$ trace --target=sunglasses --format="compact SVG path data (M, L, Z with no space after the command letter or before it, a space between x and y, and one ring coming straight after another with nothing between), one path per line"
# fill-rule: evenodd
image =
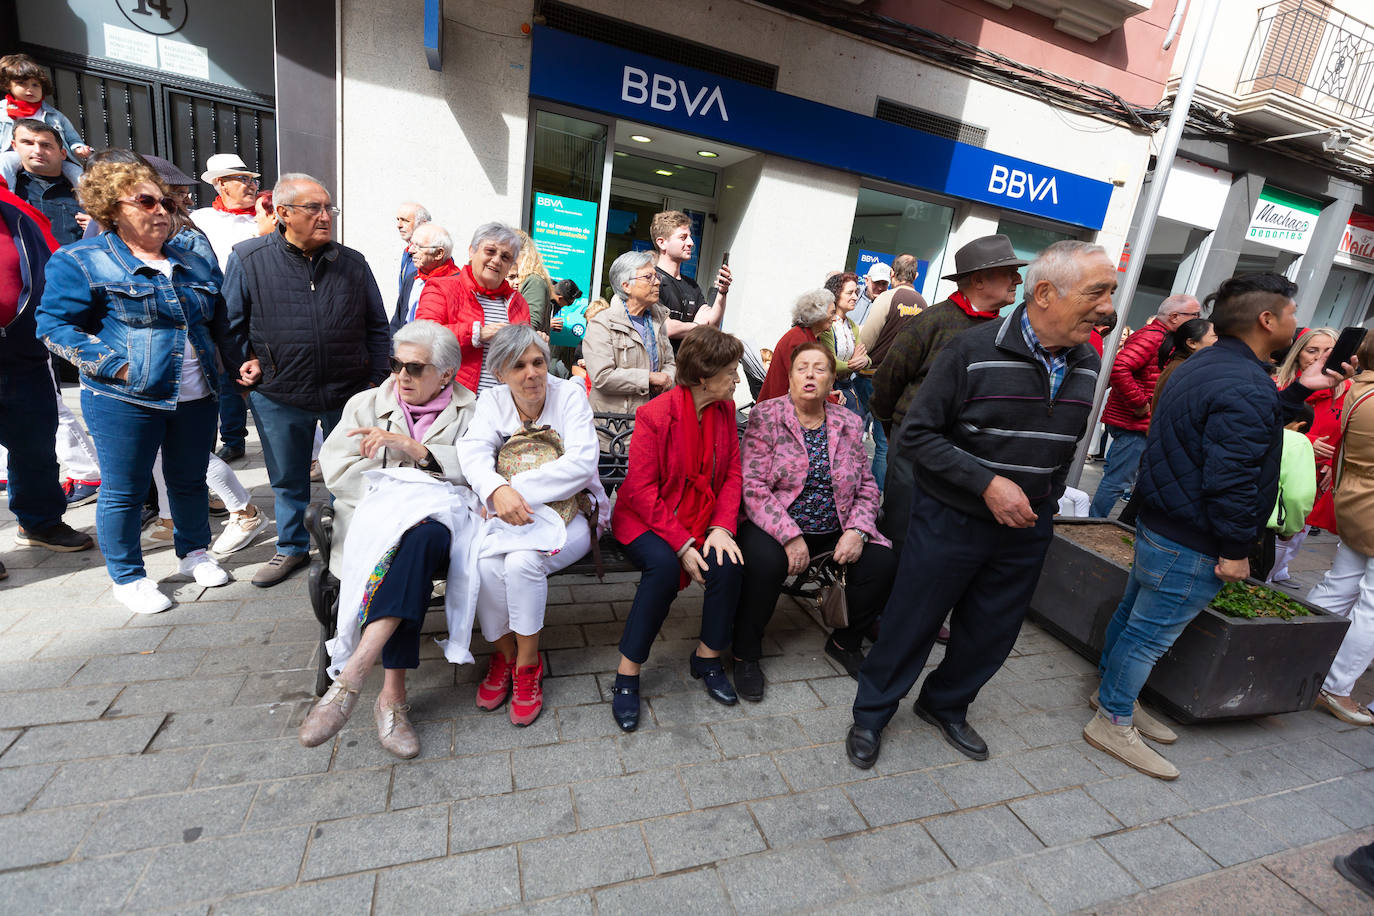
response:
M119 202L135 205L146 212L153 213L160 206L169 214L176 211L176 201L170 197L156 197L146 193L136 195L132 198L121 198Z
M417 378L423 374L432 364L421 362L404 362L394 357L389 357L389 365L390 369L393 374L400 374L403 370L412 378Z

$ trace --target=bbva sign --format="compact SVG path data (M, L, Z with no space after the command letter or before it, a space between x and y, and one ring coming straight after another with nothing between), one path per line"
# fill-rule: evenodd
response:
M1032 173L1016 169L1010 169L997 163L991 170L988 188L989 193L1001 195L1015 199L1028 197L1031 202L1049 200L1054 204L1058 205L1056 176L1036 178Z
M706 115L713 106L717 108L722 121L729 121L724 100L719 86L702 85L694 91L685 81L657 73L651 74L641 69L626 65L623 70L622 91L621 99L632 104L641 105L647 103L653 108L667 112L674 111L680 103L689 117Z

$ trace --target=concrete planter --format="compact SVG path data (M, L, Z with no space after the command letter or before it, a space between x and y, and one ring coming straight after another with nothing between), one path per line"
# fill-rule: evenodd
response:
M1231 618L1209 607L1203 610L1156 665L1145 689L1145 697L1184 723L1277 714L1311 708L1350 622L1298 599L1313 615L1289 620ZM1030 610L1030 617L1095 665L1099 660L1107 627L1125 590L1129 568L1056 532ZM1114 521L1062 520L1055 526L1106 525L1130 535L1133 530Z

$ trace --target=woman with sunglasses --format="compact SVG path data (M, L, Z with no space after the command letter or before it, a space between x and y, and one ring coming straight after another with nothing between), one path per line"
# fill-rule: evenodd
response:
M458 485L466 484L455 445L472 418L476 395L454 381L461 364L460 343L447 327L422 319L404 325L394 334L390 378L351 397L319 455L327 486L334 498L333 546L330 562L331 572L343 582L347 576L345 547L353 516L368 489L366 472L382 468L411 467ZM396 757L409 758L419 753L419 740L407 717L405 671L418 667L421 630L435 578L448 574L452 534L445 525L428 519L408 529L371 575L358 642L331 686L303 721L298 734L303 745L314 747L336 734L350 715L364 680L379 659L385 670L382 688L374 706L379 742Z
M82 377L82 411L99 453L103 484L97 508L97 534L117 600L136 613L159 613L172 605L144 569L140 543L141 513L159 447L163 452L179 573L206 587L226 584L228 575L207 552L210 541L206 471L218 420L216 351L227 324L216 265L167 242L176 205L157 175L144 164L108 162L99 164L84 174L77 192L84 210L108 229L99 236L60 248L48 263L43 299L37 314L38 333L50 350L76 365Z

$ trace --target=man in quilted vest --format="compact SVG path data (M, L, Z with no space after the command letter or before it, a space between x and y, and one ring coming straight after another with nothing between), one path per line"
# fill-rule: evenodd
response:
M1110 371L1111 391L1101 418L1112 440L1107 454L1104 471L1090 508L1090 517L1106 518L1119 500L1134 485L1150 422L1150 404L1159 374L1158 351L1165 338L1186 321L1200 317L1201 309L1197 299L1187 293L1167 297L1161 304L1155 317L1128 338L1117 354Z

